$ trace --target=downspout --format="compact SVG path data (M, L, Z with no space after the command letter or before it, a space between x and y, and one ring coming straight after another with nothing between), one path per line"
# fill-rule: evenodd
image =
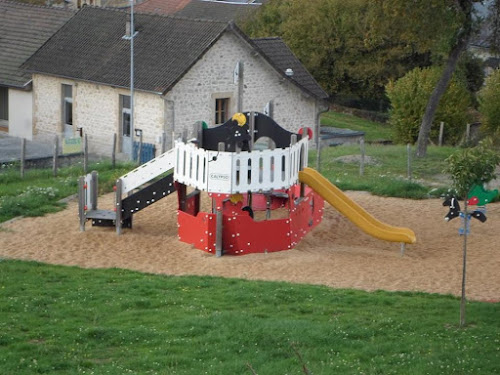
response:
M316 169L319 173L320 169L321 147L320 129L321 125L320 120L321 114L325 113L329 111L329 106L325 103L327 102L321 101L326 104L326 107L321 107L321 104L319 110L316 115L316 132L315 130L316 138L316 148L317 152L316 163Z

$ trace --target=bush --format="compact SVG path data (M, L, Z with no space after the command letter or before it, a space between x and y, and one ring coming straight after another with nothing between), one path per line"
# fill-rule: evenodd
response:
M493 149L491 139L484 139L477 147L461 149L448 157L446 161L448 165L445 170L445 173L449 174L453 182L453 186L461 197L465 197L474 185L482 185L496 178L495 170L500 161L500 154Z
M500 69L496 69L486 80L485 85L479 92L479 101L480 105L479 108L483 125L488 133L493 134L500 132Z
M395 141L402 143L414 143L417 139L421 123L429 97L441 75L441 69L434 67L422 69L418 68L411 71L395 82L389 82L385 89L391 103L390 118L389 122L394 129ZM454 145L460 141L464 133L469 118L468 109L471 103L471 97L463 82L453 77L447 90L441 99L431 130L430 138L437 141L439 134L439 124L442 120L445 124L445 139L446 143Z

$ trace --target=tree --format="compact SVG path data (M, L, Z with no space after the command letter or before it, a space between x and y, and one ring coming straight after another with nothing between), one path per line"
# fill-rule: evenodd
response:
M487 132L493 135L500 133L500 69L496 69L486 80L485 86L479 91L479 109L484 127L486 128Z
M418 68L411 71L395 82L390 81L386 88L387 95L391 103L390 117L389 122L394 131L395 141L403 143L414 143L418 137L419 127L426 104L428 98L440 76L440 71L438 67L432 67L423 69ZM446 143L451 144L458 144L463 134L463 126L459 126L469 120L468 110L471 103L471 96L462 80L455 77L451 80L450 86L444 95L436 114L436 120L446 122ZM432 126L431 137L437 141L439 133L439 126Z
M424 44L415 39L409 40L406 35L401 37L400 29L387 24L379 28L376 22L380 15L378 5L370 0L311 0L307 1L289 0L273 0L260 7L256 13L240 25L251 37L260 37L274 35L281 36L297 56L331 96L358 97L376 102L385 101L385 85L391 79L397 79L416 66L430 66L429 51Z
M438 23L442 22L435 14L436 9L440 9L444 12L448 13L450 18L455 21L450 24L451 38L448 33L443 34L444 38L437 37L436 41L448 45L446 59L441 76L429 98L424 115L421 122L417 144L417 157L425 157L431 128L439 102L447 88L460 57L466 49L470 39L482 22L490 22L494 27L490 37L490 45L493 50L497 49L499 42L500 0L494 0L490 2L490 17L486 20L474 16L474 3L483 3L483 0L430 0L409 2L405 0L380 0L385 3L394 6L394 11L399 14L403 11L407 12L407 23L409 30L422 29L422 21ZM422 18L415 18L415 14Z
M467 237L468 203L467 199L471 188L475 185L482 185L490 181L496 177L495 171L496 167L500 162L500 155L493 149L491 140L484 140L478 147L463 149L453 154L446 160L448 165L445 171L450 175L454 187L457 191L460 197L464 198L465 205L464 212L465 217L464 222L463 262L461 299L460 312L460 326L463 327L466 323L466 293L465 295L466 282Z
M466 49L473 31L473 21L472 17L473 9L473 1L469 0L460 0L452 3L454 3L454 10L461 15L462 23L457 30L455 39L452 43L450 51L441 76L429 98L420 128L419 135L417 142L417 157L422 157L426 156L427 146L431 128L440 100L445 92L458 63L460 56Z

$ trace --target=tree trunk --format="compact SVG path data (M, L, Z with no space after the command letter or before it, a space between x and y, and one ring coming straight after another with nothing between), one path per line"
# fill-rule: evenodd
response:
M426 110L424 115L422 121L417 142L417 148L416 157L425 157L431 128L440 100L446 90L457 65L460 56L467 46L473 30L472 27L473 22L472 18L473 4L477 0L459 0L456 2L457 10L463 14L464 20L462 27L457 36L456 43L450 52L443 72L427 103Z
M452 50L449 56L443 72L428 101L419 132L417 143L417 148L416 157L426 157L427 148L431 127L441 98L446 91L453 74L455 70L460 56L467 45L469 38L464 38L458 42L456 46Z
M468 203L467 205L468 194L466 194L464 204L465 204L464 213L464 223L463 227L464 231L463 254L463 262L462 285L461 295L460 314L460 327L464 327L466 323L466 296L465 292L466 284L466 268L467 246L467 239L468 233L467 235L468 219Z

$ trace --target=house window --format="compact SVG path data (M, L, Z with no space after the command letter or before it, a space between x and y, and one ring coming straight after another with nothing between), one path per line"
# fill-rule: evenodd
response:
M221 124L227 121L228 117L229 102L229 98L219 98L215 99L215 116L214 123L217 124Z
M73 97L72 92L73 87L70 85L63 84L62 86L63 100L63 117L64 125L71 126L73 125Z
M130 137L131 129L130 125L131 113L131 105L130 96L122 95L120 95L120 122L123 136Z
M8 121L9 117L8 108L8 88L6 87L0 87L0 121Z

